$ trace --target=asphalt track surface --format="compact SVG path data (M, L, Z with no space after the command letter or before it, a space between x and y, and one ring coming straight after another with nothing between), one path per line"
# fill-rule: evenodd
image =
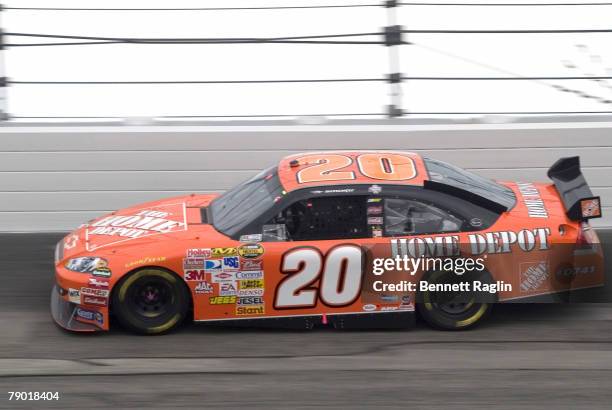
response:
M486 324L472 331L454 332L434 331L420 322L415 329L398 331L337 331L330 329L303 331L221 328L199 324L187 326L175 333L159 337L134 336L118 328L109 333L86 335L70 334L54 326L49 313L49 296L53 279L52 252L59 235L16 234L0 236L1 261L0 270L0 408L206 408L210 407L284 409L324 407L329 408L538 408L575 409L612 408L612 303L500 305ZM60 401L8 401L8 391L59 391ZM603 243L612 243L612 231L599 233ZM609 286L595 296L601 300L612 294ZM612 249L607 245L608 258L612 257Z

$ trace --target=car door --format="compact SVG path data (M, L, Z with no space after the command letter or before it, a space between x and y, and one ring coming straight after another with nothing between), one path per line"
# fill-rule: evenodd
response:
M367 210L369 198L367 194L347 195L315 195L293 201L263 225L261 244L265 250L263 261L264 267L267 316L291 316L362 312L365 304L362 299L362 291L365 281L364 269L367 251L374 241L381 241L380 237L373 237L374 226L369 223Z

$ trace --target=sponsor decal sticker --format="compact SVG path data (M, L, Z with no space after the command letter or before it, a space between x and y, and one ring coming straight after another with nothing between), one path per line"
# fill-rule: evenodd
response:
M378 185L373 185L368 188L368 192L375 194L380 194L378 193L382 192L382 187L381 187Z
M213 283L230 282L235 281L236 279L235 272L220 272L216 273L211 273L212 281Z
M75 311L77 318L80 318L89 321L94 321L101 325L103 324L103 315L99 312L81 308L77 308Z
M222 248L212 248L211 251L212 255L210 255L214 258L220 258L228 256L237 256L238 254L237 249L234 247L226 247Z
M184 273L184 279L187 281L204 281L206 278L206 274L205 270L201 269L194 269L190 270L186 270Z
M89 278L89 283L88 281L89 286L107 289L109 286L109 282L106 280L104 280L96 278Z
M108 278L112 276L112 274L111 270L107 267L103 266L99 266L101 267L98 267L92 271L92 275L102 277Z
M236 310L236 315L240 316L247 315L260 315L265 314L265 306L263 305L257 305L249 306L237 305Z
M80 304L81 302L80 291L77 289L69 288L68 292L68 296L69 300L71 303Z
M183 268L184 270L191 269L200 269L204 268L205 263L205 259L200 257L194 257L190 258L183 258Z
M383 211L383 209L382 205L374 205L372 206L368 206L367 210L367 214L370 215L381 215Z
M240 289L237 291L237 295L241 297L254 296L263 296L264 294L264 289L262 288L256 288L252 289Z
M370 225L382 225L383 223L383 218L381 217L368 217L367 220L367 224Z
M221 271L222 267L222 260L220 259L209 259L204 261L203 265L204 269L206 272L210 272L212 273Z
M72 234L65 238L64 243L64 249L69 250L73 248L77 245L79 239L78 235L74 234Z
M109 290L94 288L81 287L80 292L83 295L102 297L107 298L109 294Z
M155 264L166 261L166 257L162 256L154 257L149 257L147 256L134 261L128 262L130 263L125 264L125 267L128 268L141 265L148 265Z
M263 260L258 260L246 259L241 261L241 270L244 271L259 271L263 270Z
M239 297L237 301L238 306L239 305L263 305L264 301L262 297Z
M139 238L178 231L182 231L186 229L186 225L184 209L184 203L177 203L175 204L166 204L138 210L129 210L124 213L119 212L99 219L90 224L86 229L87 247L89 251L105 246Z
M238 280L259 279L263 279L264 275L264 271L242 271L236 273L236 279Z
M521 282L520 286L521 292L527 292L538 291L547 289L546 283L545 283L549 275L549 267L547 261L539 261L541 262L529 263L520 263L521 273Z
M203 281L198 283L194 289L195 294L208 294L213 293L213 288L211 284L205 281Z
M600 198L594 198L584 199L580 201L581 210L581 214L583 218L594 218L601 217L601 211Z
M219 295L222 296L236 296L237 294L237 287L236 282L232 281L233 282L223 282L219 284Z
M257 243L247 244L241 246L238 250L239 254L242 258L251 259L256 259L260 257L264 254L264 250L263 246Z
M227 272L238 271L240 268L240 261L238 256L232 256L230 257L224 257L222 263L222 271Z
M237 297L235 296L214 296L209 298L209 302L211 305L230 304L235 304L236 302Z
M85 304L91 305L106 306L107 304L108 299L107 298L92 296L83 296L83 300L82 303Z
M190 249L187 249L186 256L189 258L195 257L206 258L211 258L212 254L211 249L209 248L194 248Z
M240 236L240 242L258 242L262 241L262 234L247 234L249 235L244 235Z
M264 288L264 280L262 279L257 279L253 280L243 280L239 281L239 289L249 289Z
M540 193L537 187L532 183L526 183L518 182L517 186L522 197L524 203L527 209L528 216L532 218L548 218L547 210L544 202L541 198Z
M362 308L365 311L373 311L377 309L376 305L372 304L365 304L367 305L363 305Z

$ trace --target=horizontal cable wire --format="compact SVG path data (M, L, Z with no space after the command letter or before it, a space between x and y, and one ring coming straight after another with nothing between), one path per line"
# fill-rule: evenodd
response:
M414 30L402 30L402 33L413 34L565 34L569 33L578 34L601 33L611 33L612 29L539 29L497 30L422 30L416 29Z
M612 114L612 111L448 111L444 112L438 111L414 111L405 111L404 114L408 116L413 115L560 115L583 114ZM294 117L329 117L352 116L387 116L387 113L336 113L332 114L264 114L242 115L173 115L151 116L152 119L177 119L220 118L239 118ZM130 117L106 116L11 116L12 119L118 119L123 120L130 119Z
M4 44L8 47L33 46L83 45L114 44L124 43L141 44L240 44L263 43L282 43L305 44L384 44L384 41L338 40L326 40L332 38L360 37L369 36L378 36L384 34L380 32L368 33L357 33L331 34L300 36L269 38L122 38L91 36L62 35L38 33L28 33L6 32L6 36L26 37L58 39L89 40L80 42L32 43L22 43Z
M221 11L244 10L276 10L299 9L320 9L345 8L383 7L384 3L376 4L361 4L339 5L314 5L292 6L271 6L249 7L204 7L182 8L81 8L59 7L3 7L4 10L23 10L46 11Z
M40 81L18 80L7 80L7 84L26 85L141 85L204 84L255 84L278 83L318 83L341 82L379 82L390 81L385 78L348 78L346 79L288 79L266 80L177 80L157 81L153 80L149 81ZM434 77L402 76L401 80L424 81L483 81L530 80L605 80L612 79L612 76L532 76L510 77Z

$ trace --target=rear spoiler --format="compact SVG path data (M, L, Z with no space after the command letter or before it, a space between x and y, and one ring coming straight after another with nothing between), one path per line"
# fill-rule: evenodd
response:
M583 220L601 217L601 202L599 197L594 196L583 175L580 168L580 161L578 156L562 158L556 161L549 169L547 175L553 181L562 201L568 217L573 220Z

